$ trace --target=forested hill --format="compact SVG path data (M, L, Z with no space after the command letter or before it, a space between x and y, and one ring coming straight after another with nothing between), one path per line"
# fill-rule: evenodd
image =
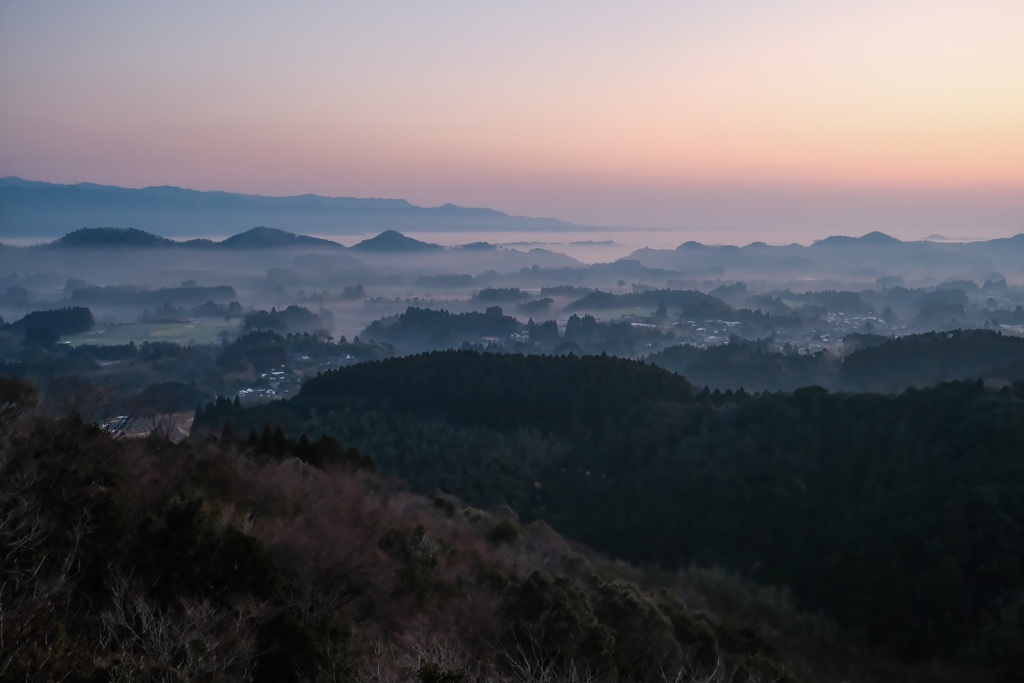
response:
M898 393L912 387L926 387L945 381L982 379L1000 382L1024 380L1024 338L981 329L959 329L888 338L877 335L851 334L844 339L845 355L841 356L824 352L805 354L791 348L781 351L772 339L746 340L735 336L729 343L705 348L691 345L672 346L647 357L649 362L681 374L697 385L726 390L743 388L749 391L791 391L802 386L819 385L834 390Z
M1024 338L1002 334L989 330L956 330L941 332L933 332L890 339L884 343L855 351L842 361L841 384L845 389L864 391L898 391L911 386L925 386L942 381L979 378L1009 380L1024 380Z
M639 405L664 401L689 402L696 392L686 380L665 370L636 361L604 356L559 356L483 354L471 351L450 351L350 366L327 372L305 383L292 404L302 410L307 406L329 409L340 401L353 400L372 409L408 412L424 417L440 416L457 423L481 425L501 430L520 426L564 433L578 423L597 429L606 418L622 415Z
M226 400L198 412L197 429L218 430L227 422L238 434L278 423L290 434L330 434L370 455L384 473L402 476L423 492L439 487L479 505L510 504L528 519L545 519L561 532L625 559L671 567L720 565L766 584L790 586L803 607L831 615L879 651L913 659L948 659L1024 671L1024 381L991 391L978 382L957 382L895 395L831 393L812 387L785 394L697 393L681 378L641 363L610 358L493 356L449 351L344 368L309 382L297 398L252 409L236 409Z

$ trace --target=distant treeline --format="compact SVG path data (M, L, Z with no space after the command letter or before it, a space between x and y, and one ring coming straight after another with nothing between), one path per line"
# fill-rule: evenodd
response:
M529 298L529 294L525 292L517 287L489 287L481 290L477 295L478 300L485 303L509 303L522 301Z
M76 306L47 310L33 311L12 324L12 330L24 334L31 330L46 331L56 336L70 335L90 330L94 325L94 317L89 308Z
M791 347L780 350L771 339L751 341L734 337L728 344L703 348L687 345L670 347L648 357L650 362L679 373L698 385L721 389L745 389L749 391L793 390L801 386L818 385L834 390L898 392L908 388L929 386L943 381L982 378L1005 382L1024 379L1024 338L1002 334L991 330L956 330L947 332L933 332L889 338L878 335L853 334L844 339L845 355L839 356L825 352L803 354Z
M588 314L572 314L566 322L563 336L554 320L537 323L531 319L525 324L504 313L501 307L491 306L484 312L451 313L447 311L409 307L405 313L373 322L361 333L363 337L393 344L404 353L459 348L465 345L478 346L491 337L508 347L524 353L606 353L627 357L637 357L648 344L656 343L661 347L669 337L667 333L652 326L635 326L625 321L603 322ZM546 298L517 305L517 312L528 316L545 314L552 300ZM763 318L759 313L753 318Z
M275 332L279 334L293 333L321 332L326 336L328 330L333 327L333 314L322 306L316 315L307 308L296 305L291 305L279 311L275 307L268 311L264 310L254 311L246 314L243 321L243 330L247 332L262 330Z
M513 317L505 316L501 307L491 306L484 312L471 312L454 314L447 311L409 307L404 314L371 323L362 334L366 338L403 345L414 350L425 348L442 348L457 346L468 339L479 342L483 337L505 338L517 331L519 324Z

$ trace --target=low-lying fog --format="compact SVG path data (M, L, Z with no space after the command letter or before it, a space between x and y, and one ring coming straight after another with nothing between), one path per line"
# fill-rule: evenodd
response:
M10 323L32 310L68 306L89 306L100 324L185 319L208 300L221 307L235 300L247 311L298 305L319 313L329 332L351 338L376 320L402 313L410 306L466 312L502 306L503 313L520 319L555 320L563 327L570 315L589 311L565 308L591 290L620 295L656 289L712 291L725 285L744 283L746 295L727 303L738 308L784 310L772 302L784 293L834 290L885 291L898 287L931 289L948 282L988 311L1015 310L1024 278L1024 238L974 243L903 243L876 232L861 238L829 238L809 245L718 247L686 242L676 230L608 231L597 230L554 232L410 232L405 243L350 248L376 235L333 236L339 247L324 243L280 248L194 248L164 244L150 248L84 246L0 248L0 315ZM622 315L651 315L652 311L609 309L592 311L601 320L622 319ZM525 298L497 301L478 295L483 290L515 289ZM568 286L567 294L550 296L541 289Z

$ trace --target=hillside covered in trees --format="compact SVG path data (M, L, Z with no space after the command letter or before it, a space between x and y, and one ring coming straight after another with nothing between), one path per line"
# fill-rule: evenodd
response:
M894 395L831 393L815 386L777 394L698 390L678 375L639 362L605 357L550 357L444 352L364 364L325 373L305 384L296 398L249 409L236 409L225 399L198 412L196 425L217 434L226 423L240 434L278 423L289 436L327 434L360 448L386 474L404 476L420 492L440 488L481 507L509 504L527 520L544 520L560 532L619 558L671 568L689 565L720 566L761 583L792 589L801 608L835 617L852 640L880 654L915 661L938 660L1008 672L1024 670L1024 574L1020 565L1024 552L1024 382L988 389L979 381L947 383Z
M0 680L195 680L425 682L510 681L800 681L813 664L798 653L779 653L787 641L775 627L769 640L741 622L688 607L674 580L642 588L627 574L638 575L565 541L543 523L521 524L510 509L484 512L440 493L428 498L407 493L399 482L381 479L369 458L329 437L293 440L267 429L260 438L237 440L227 431L210 442L174 444L157 431L143 439L120 439L72 414L55 420L33 412L34 389L20 380L0 379ZM695 574L687 599L708 609L736 592L726 579ZM781 614L786 600L766 593L759 600ZM845 657L852 655L838 643L828 646Z

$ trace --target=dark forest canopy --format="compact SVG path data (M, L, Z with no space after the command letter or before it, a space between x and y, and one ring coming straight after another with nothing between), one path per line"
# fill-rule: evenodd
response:
M1024 338L1005 335L990 330L955 330L946 332L934 332L895 338L857 351L844 358L841 370L841 385L847 389L865 391L898 391L911 386L926 386L937 382L981 377L1004 381L1024 379Z
M1007 666L1024 650L1024 626L1017 619L1024 587L1024 460L1024 381L993 391L976 382L949 383L897 395L832 393L812 386L791 393L699 392L681 378L639 362L611 358L496 355L448 351L339 369L309 382L295 399L247 410L211 406L197 415L197 425L218 431L227 422L237 433L267 422L281 424L287 433L330 434L362 449L387 473L403 475L420 491L441 487L480 505L511 504L527 519L544 519L560 531L619 557L675 568L683 564L720 565L766 583L790 586L804 608L829 613L879 651L913 659L937 657Z
M91 330L94 324L94 317L89 308L75 306L35 311L27 314L12 324L13 331L23 334L31 330L40 330L49 332L56 336L70 335Z
M610 357L489 354L461 351L457 352L436 352L405 359L387 359L326 372L304 384L296 402L328 405L336 400L354 399L371 405L429 416L436 414L473 424L505 428L520 424L556 431L570 430L575 420L594 427L607 416L624 413L640 403L691 400L696 392L687 380L642 362ZM394 392L398 385L406 385L406 392Z

